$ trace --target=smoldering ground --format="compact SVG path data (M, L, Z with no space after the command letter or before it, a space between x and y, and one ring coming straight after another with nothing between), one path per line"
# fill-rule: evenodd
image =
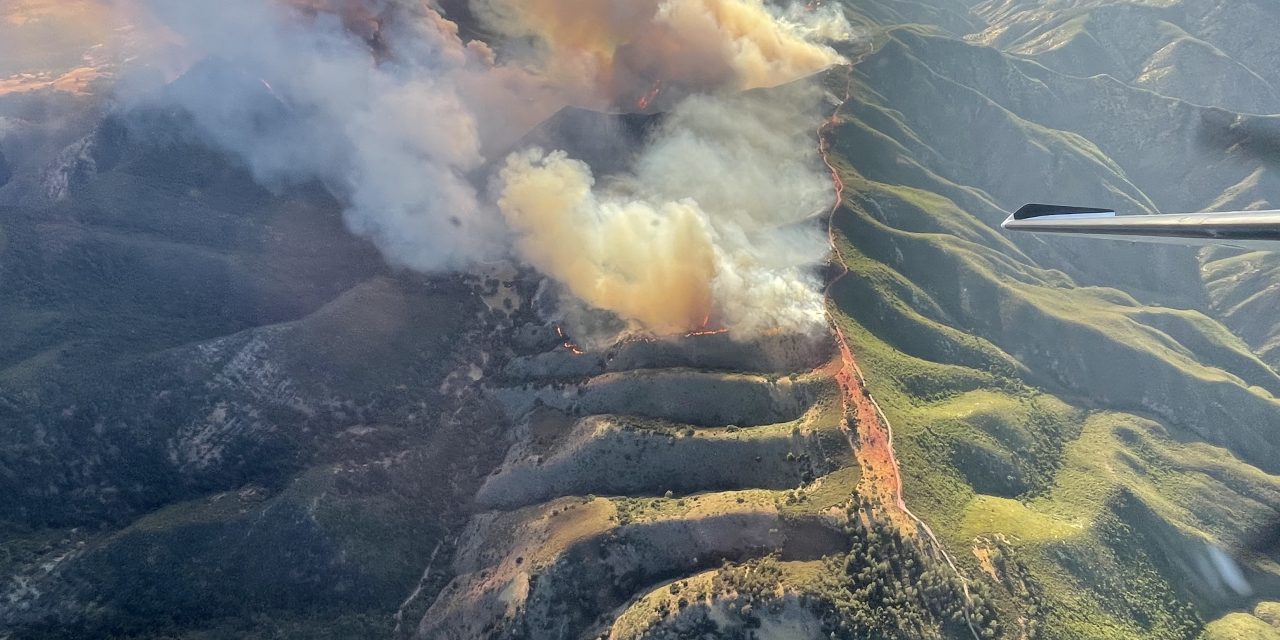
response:
M374 241L392 264L423 271L460 269L510 256L529 264L593 307L615 314L632 330L664 334L721 325L744 339L774 331L814 333L825 321L817 271L827 252L826 239L813 222L832 197L814 140L822 96L802 79L843 60L828 42L849 37L849 25L834 11L775 6L759 0L471 0L469 13L479 21L461 30L435 4L418 0L232 0L217 3L147 0L142 5L154 28L163 29L181 55L202 62L164 90L127 98L169 102L187 111L208 140L243 159L259 181L271 187L320 180L345 202L348 227ZM521 144L527 131L569 104L609 112L646 111L659 104L668 114L634 151L627 166L606 176L562 150ZM461 37L461 32L488 34L487 42Z

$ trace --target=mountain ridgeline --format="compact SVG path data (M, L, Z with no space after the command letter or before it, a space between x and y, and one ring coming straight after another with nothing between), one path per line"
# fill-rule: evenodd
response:
M896 427L907 502L930 524L970 576L989 577L1005 620L1031 636L1061 638L1271 637L1278 565L1252 551L1253 540L1275 525L1280 433L1273 303L1275 258L1270 254L1073 239L1009 238L998 230L998 221L1027 201L1062 201L1139 212L1268 207L1279 186L1268 142L1274 139L1275 85L1280 43L1256 30L1277 14L1269 3L1174 2L1153 6L1124 2L867 3L859 9L876 36L875 50L852 69L852 94L833 136L848 197L835 219L852 273L832 290L875 395ZM1204 571L1207 542L1239 555L1254 592L1243 598Z
M554 294L531 269L505 264L482 273L424 276L387 267L373 247L344 228L341 204L317 183L266 190L237 162L203 143L182 112L110 109L87 97L48 90L0 95L0 485L0 638L525 638L529 639L814 638L1196 639L1280 638L1280 558L1258 541L1273 533L1280 497L1280 265L1272 253L1004 235L998 222L1027 201L1059 201L1136 212L1279 206L1280 173L1280 7L1263 0L893 0L841 2L859 37L843 50L855 63L823 74L832 120L812 123L842 193L831 219L830 334L812 339L776 334L745 343L725 334L624 342L583 353L539 312ZM568 109L530 133L524 142L563 146L612 172L630 160L600 140L642 139L662 115L618 116ZM1238 560L1250 590L1234 588L1212 569L1225 554ZM463 32L481 37L461 2L447 3Z

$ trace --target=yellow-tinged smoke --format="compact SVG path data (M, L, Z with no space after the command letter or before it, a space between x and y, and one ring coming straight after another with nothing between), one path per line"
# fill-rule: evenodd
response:
M749 338L773 331L813 333L825 324L816 268L826 254L826 240L812 218L830 202L830 184L818 166L810 124L818 98L814 92L797 87L729 98L695 97L680 103L640 153L631 171L598 185L589 166L560 152L526 151L511 155L498 178L498 206L517 237L517 247L526 260L588 303L632 321L638 329L664 334L691 332L708 325L729 327L737 337Z
M614 313L634 329L664 334L723 327L742 339L774 331L811 332L825 323L817 272L828 246L812 217L830 204L830 184L816 153L819 93L787 85L842 60L825 42L848 35L848 25L833 11L784 8L759 0L469 0L477 23L461 28L430 0L137 0L178 37L185 54L214 61L195 68L159 95L188 110L211 142L237 154L269 186L319 180L346 202L348 226L377 244L392 263L420 270L455 269L513 253L590 305ZM667 112L625 169L603 176L564 152L518 148L527 130L569 103L610 110ZM513 151L487 192L474 182L494 160ZM463 33L498 34L495 42L468 41Z
M819 41L847 37L848 25L835 13L792 10L788 14L759 0L472 0L473 10L491 29L510 37L531 38L539 45L534 52L542 74L588 106L631 106L660 83L676 95L709 91L734 91L782 85L842 61L838 53Z
M712 286L716 265L714 241L705 216L691 200L654 204L595 194L591 168L559 151L548 154L536 149L511 155L500 176L503 187L498 203L512 229L518 234L517 247L531 265L566 285L570 292L594 307L609 310L652 331L669 334L686 331L700 325L712 311Z

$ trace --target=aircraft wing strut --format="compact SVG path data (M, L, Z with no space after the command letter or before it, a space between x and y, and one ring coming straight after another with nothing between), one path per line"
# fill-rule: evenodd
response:
M1061 234L1081 234L1142 241L1169 241L1173 239L1185 239L1209 243L1243 246L1280 241L1280 210L1214 212L1118 216L1114 210L1097 208L1056 205L1028 204L1017 211L1002 223L1002 227L1009 230Z

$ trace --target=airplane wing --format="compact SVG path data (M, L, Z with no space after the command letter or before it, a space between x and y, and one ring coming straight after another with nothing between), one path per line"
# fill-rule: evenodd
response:
M1080 234L1140 241L1210 243L1252 248L1280 249L1280 245L1266 244L1280 240L1280 210L1186 213L1180 214L1132 215L1118 216L1114 210L1056 205L1028 204L1017 211L1001 224L1007 230L1062 234Z

